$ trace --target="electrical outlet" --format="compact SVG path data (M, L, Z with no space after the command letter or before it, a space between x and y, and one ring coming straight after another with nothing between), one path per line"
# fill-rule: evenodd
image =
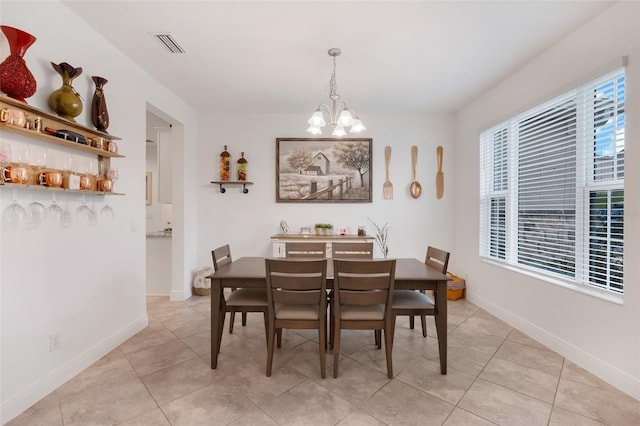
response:
M61 338L60 333L56 333L49 336L49 351L52 352L56 351L60 348Z

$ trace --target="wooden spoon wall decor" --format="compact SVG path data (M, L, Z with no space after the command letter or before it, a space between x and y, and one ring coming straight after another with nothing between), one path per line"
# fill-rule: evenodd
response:
M417 162L418 150L417 146L411 146L411 155L413 174L413 179L410 185L410 192L411 196L415 199L420 198L422 190L420 183L416 180Z
M442 172L443 150L443 146L437 146L437 162L438 170L436 176L436 195L437 199L442 199L444 192L444 173Z

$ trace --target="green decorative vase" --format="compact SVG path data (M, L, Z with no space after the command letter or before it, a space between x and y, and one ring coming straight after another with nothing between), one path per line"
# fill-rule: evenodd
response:
M51 93L48 99L48 106L57 114L62 117L75 122L75 117L79 115L83 109L82 101L77 91L72 86L73 80L83 72L82 67L76 68L65 62L58 64L51 62L52 68L62 77L63 81L62 87Z

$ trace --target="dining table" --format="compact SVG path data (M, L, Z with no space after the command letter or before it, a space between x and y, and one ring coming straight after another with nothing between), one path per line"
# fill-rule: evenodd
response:
M266 288L266 270L264 257L242 257L219 269L209 276L211 280L211 368L216 369L223 331L226 312L224 294L224 288ZM450 279L447 275L417 259L411 258L397 258L396 262L395 279L395 289L422 290L433 290L435 300L435 320L438 342L441 374L447 374L447 283ZM327 288L333 288L333 262L328 258L327 267Z

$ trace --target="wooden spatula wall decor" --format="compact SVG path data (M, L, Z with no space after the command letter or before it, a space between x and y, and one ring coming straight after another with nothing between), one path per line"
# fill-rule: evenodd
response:
M437 199L442 199L444 192L444 173L442 172L443 150L443 146L437 146L437 164L438 170L436 176L436 195Z
M383 199L393 199L393 186L389 178L389 167L391 155L391 147L386 145L385 150L385 164L386 180L383 185Z

